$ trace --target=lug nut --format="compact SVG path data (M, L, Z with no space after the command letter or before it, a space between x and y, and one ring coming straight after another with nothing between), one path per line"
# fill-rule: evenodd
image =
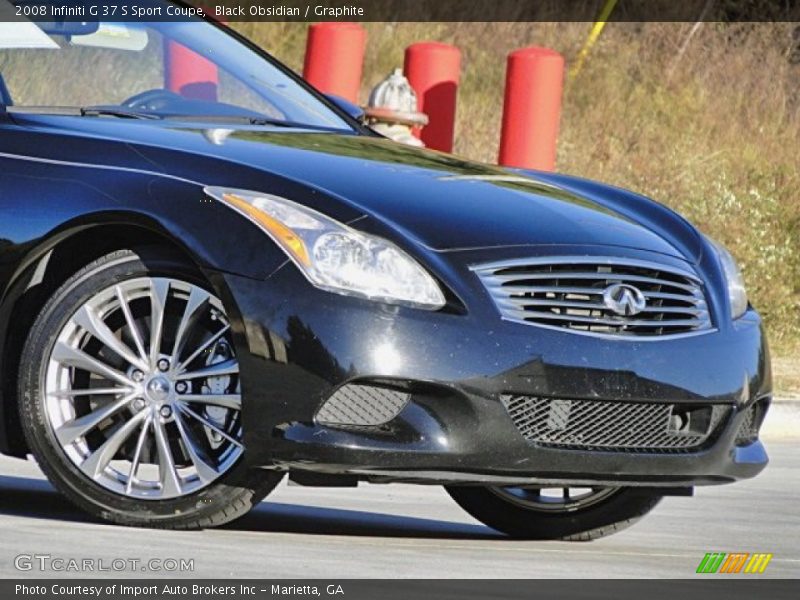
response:
M166 359L160 359L157 363L158 369L163 372L167 371L170 367L170 362Z
M176 384L175 388L176 390L179 394L183 394L187 392L188 388L188 385L183 381L181 381Z
M160 408L159 413L163 418L168 418L172 416L172 408L169 406L165 405Z
M140 382L144 380L145 375L143 371L137 369L132 372L132 379L136 382Z
M146 404L146 403L144 399L142 398L136 398L133 402L133 408L138 411L143 410Z

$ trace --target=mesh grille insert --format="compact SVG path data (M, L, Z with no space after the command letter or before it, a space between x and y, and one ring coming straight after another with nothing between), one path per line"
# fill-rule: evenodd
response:
M563 447L577 449L640 452L657 451L688 451L699 448L712 436L729 409L720 405L683 405L675 404L559 399L504 394L502 401L516 427L528 441L539 445Z
M759 431L764 411L764 401L759 401L748 407L745 411L744 418L737 432L735 443L740 446L747 445L757 440L759 436Z
M349 384L339 388L330 396L317 412L315 419L317 423L324 425L375 427L385 424L397 416L407 403L410 397L409 393L369 385Z

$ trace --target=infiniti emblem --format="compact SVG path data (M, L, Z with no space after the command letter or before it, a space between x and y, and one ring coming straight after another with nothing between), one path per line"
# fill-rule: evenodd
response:
M169 382L164 377L157 377L148 382L147 389L148 394L154 401L163 401L169 396L170 388Z
M604 291L603 296L604 305L613 312L618 315L625 316L630 316L635 315L643 311L646 307L646 300L642 292L636 287L630 285L619 283L608 286Z

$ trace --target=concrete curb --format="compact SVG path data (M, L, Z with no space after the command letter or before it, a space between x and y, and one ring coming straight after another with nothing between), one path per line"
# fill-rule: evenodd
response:
M773 401L765 420L762 426L760 435L765 440L794 438L800 441L800 398L786 398L784 397Z

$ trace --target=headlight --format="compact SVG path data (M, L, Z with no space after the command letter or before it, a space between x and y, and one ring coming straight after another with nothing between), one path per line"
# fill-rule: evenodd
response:
M226 188L206 187L205 193L233 208L262 228L288 255L312 284L328 291L358 296L373 300L406 305L431 310L439 309L446 303L443 293L431 275L406 253L391 242L353 229L311 209L274 195Z
M735 319L743 315L747 309L748 303L744 280L740 269L734 258L724 246L707 237L708 240L716 250L721 262L726 277L728 293L731 309L732 317Z

